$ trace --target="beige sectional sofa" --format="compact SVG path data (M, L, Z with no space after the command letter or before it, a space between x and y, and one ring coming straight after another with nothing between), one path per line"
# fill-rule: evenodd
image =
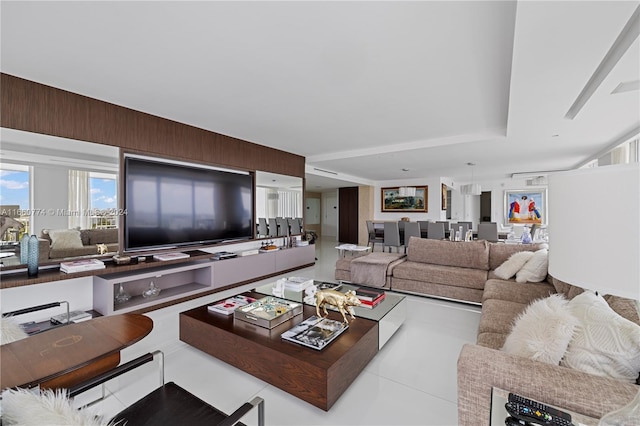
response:
M638 391L638 386L609 378L597 376L561 366L548 364L500 351L516 318L531 302L560 292L570 299L581 293L583 289L559 281L548 275L543 282L516 283L514 279L506 280L497 278L494 271L514 253L522 250L537 251L540 245L513 245L483 241L457 242L412 238L409 243L407 256L394 265L388 273L388 288L393 290L483 304L476 345L465 344L458 359L458 425L489 425L492 387L514 392L543 402L596 418L629 402ZM606 300L613 309L625 318L640 324L634 305L630 300L606 296ZM336 265L336 279L350 281L348 266L350 259L343 259Z

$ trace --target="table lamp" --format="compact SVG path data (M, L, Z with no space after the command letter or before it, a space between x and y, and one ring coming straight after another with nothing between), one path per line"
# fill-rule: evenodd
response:
M634 300L640 316L640 164L616 165L575 170L550 175L548 184L549 262L549 274L562 281L606 295L616 295ZM627 406L606 415L601 420L600 425L632 425L624 419L640 419L640 391Z

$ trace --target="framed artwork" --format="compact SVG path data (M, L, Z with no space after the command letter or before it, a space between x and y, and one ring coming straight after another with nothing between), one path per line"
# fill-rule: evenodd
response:
M416 186L415 195L409 196L400 195L400 188L398 187L381 188L381 208L382 212L428 212L428 186Z
M445 184L441 184L441 209L443 210L447 210L447 187Z
M546 189L539 189L537 190L506 190L504 199L505 209L505 220L506 224L536 224L543 225L547 223L547 194Z

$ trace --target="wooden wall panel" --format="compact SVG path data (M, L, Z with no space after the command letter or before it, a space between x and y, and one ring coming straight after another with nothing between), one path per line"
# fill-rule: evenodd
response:
M130 109L2 73L0 81L0 126L9 128L116 146L125 149L145 152L151 155L165 156L253 171L259 170L299 177L304 177L305 161L304 157L256 144Z

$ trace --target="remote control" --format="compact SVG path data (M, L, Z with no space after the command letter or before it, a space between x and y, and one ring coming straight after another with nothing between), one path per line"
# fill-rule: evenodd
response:
M519 420L534 422L538 424L545 425L551 425L553 418L550 414L532 408L522 404L517 403L507 402L505 405L507 412L513 417Z
M570 414L557 409L527 398L521 396L513 393L509 393L508 400L510 402L519 403L541 411L545 411L553 416L562 418L571 422L572 419Z
M521 421L513 417L510 416L505 418L505 425L508 426L528 426L531 424L525 421Z

